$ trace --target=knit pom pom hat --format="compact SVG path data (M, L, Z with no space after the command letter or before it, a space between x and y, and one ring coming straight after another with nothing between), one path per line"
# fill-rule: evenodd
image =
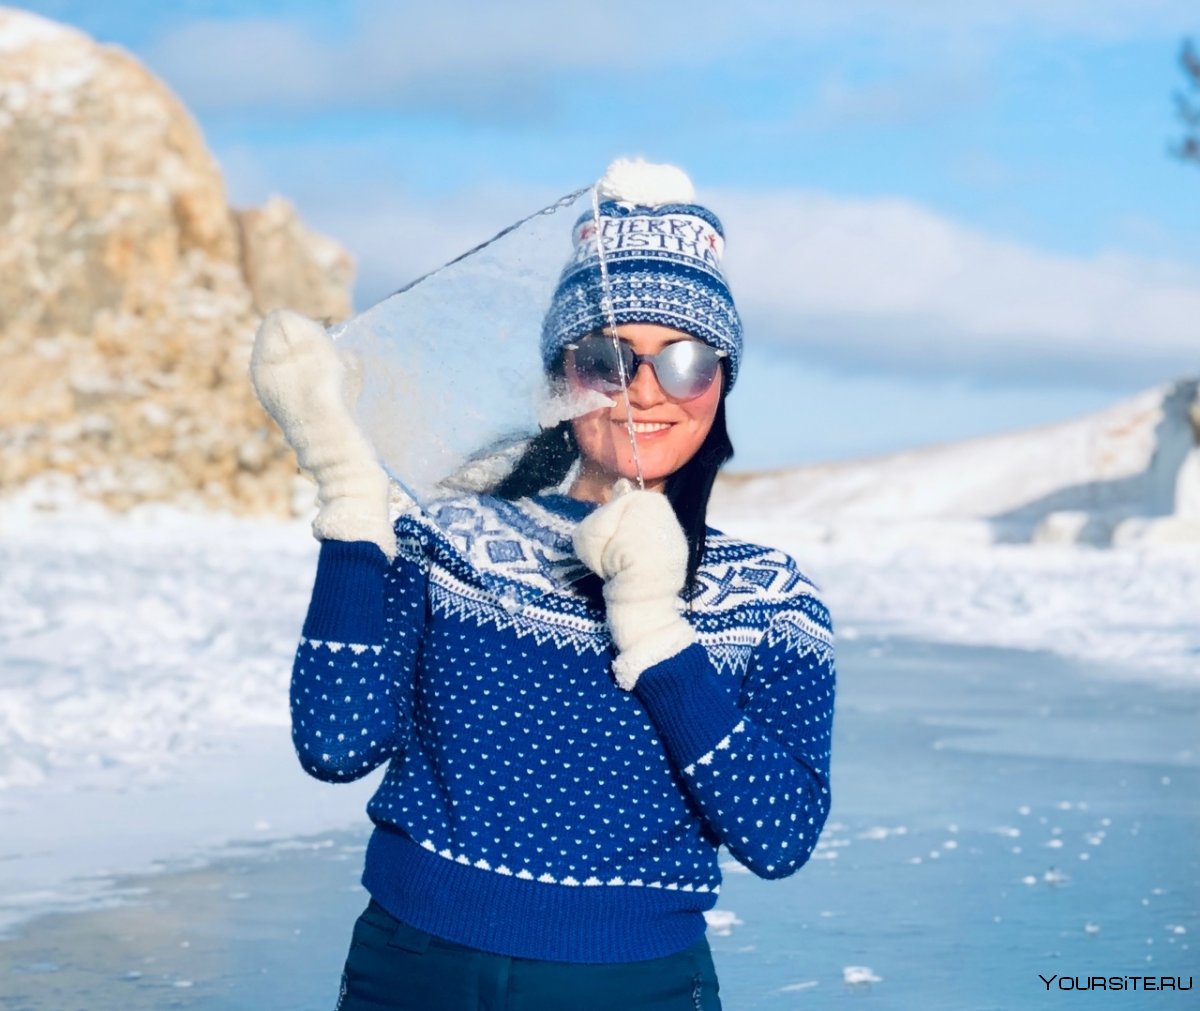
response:
M609 328L599 248L602 243L608 294L615 323L653 323L672 327L727 353L726 393L732 388L738 371L742 344L742 324L720 266L725 244L723 225L713 213L695 202L695 191L685 172L674 166L622 159L613 162L597 186L598 216L590 211L578 218L573 231L574 254L563 270L542 327L541 353L547 371L554 367L567 345L590 333Z

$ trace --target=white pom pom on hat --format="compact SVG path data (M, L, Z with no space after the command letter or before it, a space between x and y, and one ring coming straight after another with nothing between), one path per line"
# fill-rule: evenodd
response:
M597 185L599 198L640 206L655 207L667 204L690 204L695 202L696 194L692 182L683 170L674 165L649 163L640 157L635 159L620 158L613 161Z

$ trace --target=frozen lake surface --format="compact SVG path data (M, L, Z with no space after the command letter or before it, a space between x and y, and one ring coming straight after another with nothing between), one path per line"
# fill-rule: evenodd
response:
M1196 1007L1198 991L1072 995L1047 989L1041 977L1181 977L1185 986L1200 964L1200 689L1179 680L1141 680L1046 652L941 644L862 633L839 644L839 696L835 730L833 813L813 860L790 880L761 882L728 861L722 895L709 929L727 1010L859 1006L923 1009ZM0 945L0 1007L7 1009L331 1009L352 923L366 899L357 882L367 832L365 815L356 827L278 838L291 809L317 798L334 806L316 818L342 825L363 797L308 783L287 752L286 732L264 725L231 739L222 761L265 764L255 810L275 818L273 834L248 823L243 841L193 851L186 861L155 864L153 873L80 877L81 911L46 913L13 924ZM156 803L152 790L117 801L102 791L91 810L86 791L71 795L80 836L92 830L81 821ZM220 796L203 792L228 779L196 779L195 810L178 810L180 822L192 825ZM36 877L37 853L10 851L7 861ZM110 834L105 861L120 836L120 825L96 828ZM48 858L60 874L66 859L60 851ZM168 795L180 798L180 773Z

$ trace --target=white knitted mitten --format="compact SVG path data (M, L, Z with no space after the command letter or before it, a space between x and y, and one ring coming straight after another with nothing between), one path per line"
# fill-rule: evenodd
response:
M257 332L251 359L251 379L260 402L280 426L299 463L317 481L319 510L312 526L319 540L367 541L376 543L390 560L396 556L396 541L389 515L389 480L379 464L375 450L352 416L350 392L356 378L337 351L333 341L317 322L291 310L275 310L264 318Z
M681 615L679 594L685 582L688 553L686 537L667 498L657 491L617 491L611 501L597 508L577 525L572 538L578 557L603 580L609 627L619 654L612 668L617 682L626 691L633 689L642 671L680 652L696 640L694 631Z

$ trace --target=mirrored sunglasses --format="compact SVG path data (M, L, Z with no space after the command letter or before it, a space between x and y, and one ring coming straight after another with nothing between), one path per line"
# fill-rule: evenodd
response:
M625 341L614 341L608 335L592 334L566 347L573 352L574 371L580 382L588 388L608 393L623 389L622 376L631 384L641 363L650 364L663 391L677 400L691 400L703 394L710 386L720 368L720 360L728 354L696 340L681 340L667 345L654 355L640 355Z

